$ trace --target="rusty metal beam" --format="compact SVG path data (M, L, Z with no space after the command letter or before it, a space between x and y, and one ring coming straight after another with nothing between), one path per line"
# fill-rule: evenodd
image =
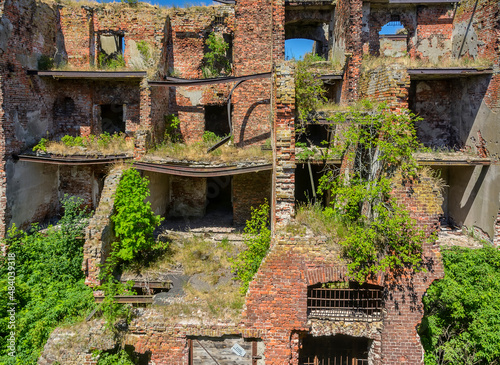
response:
M125 160L132 159L132 156L122 155L112 156L108 156L101 158L76 158L68 156L66 157L47 157L28 155L13 155L14 160L29 162L40 163L52 164L59 165L97 165L113 163L118 162Z
M136 80L138 81L143 78L147 77L147 72L143 71L50 71L28 70L27 73L29 75L37 75L41 77L51 77L55 79L103 79Z
M149 304L153 302L153 296L151 295L117 295L119 296L114 296L114 299L116 303L125 304ZM102 303L104 299L104 296L96 296L98 297L94 297L96 303Z
M243 76L235 77L222 77L218 78L198 79L186 79L170 77L167 77L165 81L150 81L147 83L151 86L162 86L173 87L192 86L207 85L225 83L243 81L248 80L270 78L272 74L271 72L266 72L268 73L263 73Z
M130 279L132 280L120 280L120 282L125 284L129 281L133 281L134 283L135 284L131 287L134 288L139 288L160 289L171 289L173 282L168 280L164 281L141 281Z
M193 177L213 177L235 175L264 171L268 171L272 170L272 164L264 164L255 166L241 167L234 166L224 167L195 167L174 165L139 162L135 162L134 165L138 170L148 171L162 173L178 176Z
M420 79L437 78L446 78L465 77L485 75L492 74L493 70L490 68L481 69L479 68L410 68L406 70L410 77L410 78L416 80Z
M456 167L465 166L488 166L492 164L491 159L457 159L453 160L439 159L434 159L430 160L426 159L417 159L417 161L420 165L431 166L458 166Z

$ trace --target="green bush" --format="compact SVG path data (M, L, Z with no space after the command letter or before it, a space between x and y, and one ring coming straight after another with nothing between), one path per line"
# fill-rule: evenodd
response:
M419 147L414 126L415 116L407 111L393 113L382 105L379 110L365 111L352 111L348 113L337 113L332 121L343 132L336 135L328 153L323 157L327 160L336 156L343 156L350 168L348 174L339 174L332 170L327 172L321 177L318 191L320 195L328 191L332 198L328 211L329 215L334 217L346 227L344 239L339 242L343 247L345 256L349 259L349 272L357 281L362 282L380 272L391 270L395 273L404 268L409 268L417 271L421 269L422 259L422 243L426 239L423 231L418 228L406 209L398 204L391 195L394 179L408 179L418 176L418 166L411 153Z
M43 233L37 230L36 226L32 228L33 233L28 233L13 226L9 229L7 237L3 242L7 247L8 256L0 256L0 364L18 364L28 365L35 364L46 341L54 328L63 324L82 320L95 306L92 290L85 285L81 266L83 259L83 236L88 214L80 209L82 199L64 197L63 203L64 213L57 228L51 226ZM8 259L11 255L15 255L15 269L16 335L16 351L17 363L14 358L9 357L6 340L9 333L8 320L9 296L7 292Z
M163 218L154 214L151 208L151 203L145 200L149 195L148 186L149 182L147 178L142 178L137 170L133 168L129 168L124 172L117 189L115 197L115 213L111 218L114 223L114 228L115 234L118 240L113 246L114 253L116 257L124 261L131 261L139 252L151 249L155 243L153 235L154 230L161 222Z
M323 58L311 53L305 55L303 60L297 62L296 66L295 79L296 103L299 116L299 119L303 120L307 119L307 115L322 105L327 100L325 96L326 92L323 81L318 76L311 72L312 63L325 60Z
M231 64L227 57L227 52L229 48L229 44L224 39L222 35L214 32L211 32L205 43L208 47L209 51L204 54L202 72L204 78L217 77L221 75L226 75L231 73Z
M222 138L213 132L209 131L205 131L202 137L204 143L212 145L220 141L221 139Z
M100 68L105 69L114 70L124 68L126 65L124 57L122 54L114 55L109 56L104 53L100 53L98 56L98 64Z
M104 352L99 353L99 359L96 365L133 365L137 364L125 350L119 350L116 354L112 354Z
M41 71L50 70L54 68L54 60L52 57L44 55L43 55L38 59L38 63L37 65L39 70Z
M175 115L173 114L169 114L171 115L165 115L165 130L164 141L173 143L182 142L182 135L180 131L180 122L179 118Z
M425 365L500 364L500 251L492 247L486 247L482 249L470 249L455 247L451 249L442 251L445 276L431 285L423 299L425 315L419 330L420 337L425 350Z
M47 143L49 142L48 139L42 137L38 144L35 145L32 150L35 152L40 151L47 152Z
M236 258L231 260L231 269L233 273L236 273L237 277L241 282L240 292L244 295L247 291L250 283L257 272L261 264L269 249L271 240L271 232L269 228L269 216L270 208L267 202L257 208L251 207L251 219L247 221L244 230L244 242L247 247L247 249L239 254Z

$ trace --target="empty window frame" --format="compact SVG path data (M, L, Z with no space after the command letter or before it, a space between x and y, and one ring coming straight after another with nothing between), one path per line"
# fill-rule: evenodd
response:
M106 132L110 134L125 132L124 106L120 104L105 104L100 106L101 124L102 133Z
M124 62L123 57L125 48L124 35L117 33L104 33L99 35L99 50L98 61L100 66L109 66L113 61ZM116 66L120 66L119 64Z
M230 134L230 130L229 126L227 104L223 104L219 105L207 105L204 107L205 113L205 131L211 132L220 137L223 137Z

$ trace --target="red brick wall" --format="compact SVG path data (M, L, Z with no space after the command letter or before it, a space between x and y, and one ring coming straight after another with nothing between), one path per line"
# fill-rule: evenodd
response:
M60 8L60 15L61 29L64 36L65 48L69 64L78 67L87 66L94 61L94 24L93 11L76 6L66 6Z
M498 20L499 6L497 2L489 0L478 1L476 10L473 12L475 1L461 2L458 7L453 20L453 25L455 28L460 24L468 24L472 17L472 22L471 26L477 38L477 54L478 56L492 61L498 65L499 46L498 37L499 37ZM471 53L466 45L463 50L461 56L473 56L475 52ZM457 47L457 54L462 42L460 37Z
M244 225L251 217L251 207L257 208L266 201L270 204L271 192L272 188L271 181L271 177L272 173L269 171L262 171L262 172L247 174L235 175L233 178L233 221L235 225Z

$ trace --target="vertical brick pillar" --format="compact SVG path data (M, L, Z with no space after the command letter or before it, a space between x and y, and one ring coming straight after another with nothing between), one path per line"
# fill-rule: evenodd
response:
M294 71L292 63L284 62L276 66L274 78L274 149L275 154L274 163L274 175L273 177L275 189L273 193L274 200L273 213L273 221L275 229L280 225L286 224L294 215L295 211L295 199L294 195L295 183L295 132L294 128L295 108L295 94Z
M144 78L141 83L140 88L140 124L138 129L135 133L134 157L137 159L145 155L155 139L151 116L152 105L151 96L151 89L147 82L147 78Z
M285 60L285 0L273 0L273 22L272 26L273 36L273 63L278 64Z

